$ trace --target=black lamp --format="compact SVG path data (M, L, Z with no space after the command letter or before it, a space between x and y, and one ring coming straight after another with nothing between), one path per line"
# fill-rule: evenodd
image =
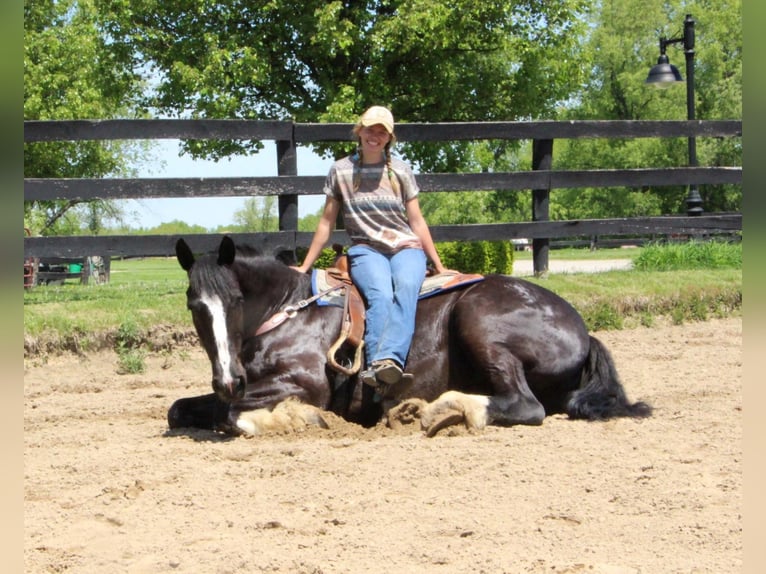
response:
M688 13L684 22L684 33L682 37L669 39L660 37L660 54L657 64L651 68L645 83L661 88L666 88L676 82L682 82L683 79L678 69L670 63L665 51L668 45L679 43L683 43L686 60L687 88L687 120L695 120L694 77L694 56L695 34L694 29L695 21ZM695 184L690 184L686 200L688 215L699 215L703 212L702 199ZM696 151L696 139L693 135L688 140L688 148L689 166L694 167L698 166Z

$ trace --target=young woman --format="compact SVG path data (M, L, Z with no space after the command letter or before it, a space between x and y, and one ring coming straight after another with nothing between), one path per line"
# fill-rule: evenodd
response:
M330 238L338 213L342 209L344 225L353 245L348 250L350 276L366 301L365 354L367 367L361 374L361 381L376 388L384 396L387 386L395 385L402 379L415 326L417 299L426 271L426 262L429 258L439 274L446 271L435 248L429 229L419 207L418 196L419 190L410 166L399 158L392 157L391 148L395 140L393 115L386 107L372 106L361 115L353 130L359 144L356 153L335 162L330 169L324 188L327 198L321 218L304 261L297 269L307 273Z

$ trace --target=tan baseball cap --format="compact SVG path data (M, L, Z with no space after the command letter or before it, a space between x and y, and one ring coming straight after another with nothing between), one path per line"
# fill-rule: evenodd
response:
M386 108L382 106L372 106L364 112L360 118L359 123L363 126L367 127L379 124L384 126L389 134L393 134L394 128L394 119L392 113Z

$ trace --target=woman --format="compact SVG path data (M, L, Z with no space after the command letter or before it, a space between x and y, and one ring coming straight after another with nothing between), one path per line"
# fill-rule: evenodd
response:
M344 225L353 245L348 250L350 276L366 301L365 354L367 369L360 374L364 383L374 387L384 396L389 387L398 383L405 376L404 369L414 331L418 294L425 276L428 257L438 273L446 272L434 245L429 229L419 207L418 196L419 191L411 167L400 159L392 157L391 148L395 140L393 115L386 107L372 106L361 115L353 130L358 142L357 152L333 163L323 188L327 198L321 218L304 261L297 269L305 273L311 268L330 238L338 214L342 207Z

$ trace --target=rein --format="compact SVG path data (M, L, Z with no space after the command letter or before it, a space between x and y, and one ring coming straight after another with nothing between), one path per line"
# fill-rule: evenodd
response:
M274 329L283 323L288 319L295 317L298 312L322 297L344 286L342 283L331 287L309 298L302 300L295 304L287 305L264 322L259 327L256 331L255 337Z

